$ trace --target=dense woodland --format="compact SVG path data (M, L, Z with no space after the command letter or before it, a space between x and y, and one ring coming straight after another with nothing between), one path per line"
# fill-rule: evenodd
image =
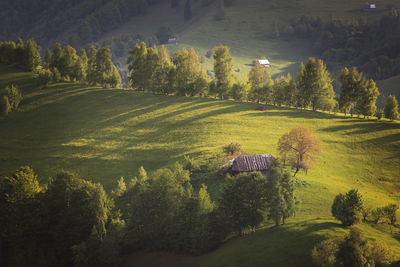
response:
M4 251L5 266L118 266L122 254L138 250L164 250L184 253L199 254L213 249L232 234L240 234L244 231L253 230L268 217L278 225L285 223L285 219L293 215L295 204L293 179L277 160L270 167L268 180L260 173L242 174L236 177L228 177L218 196L213 202L210 197L204 184L197 191L192 187L191 178L192 174L200 171L199 166L194 159L187 158L183 164L176 163L172 169L161 169L149 175L140 167L138 176L128 181L121 178L118 182L118 186L108 195L100 184L94 184L79 178L70 173L61 172L44 184L39 184L37 176L30 167L20 167L13 175L0 177L0 219L1 225L0 236Z
M388 78L400 74L400 18L398 10L392 9L378 21L372 21L368 22L361 19L353 21L348 21L340 19L328 19L316 18L304 16L286 25L281 26L276 24L272 25L272 37L292 40L305 39L313 41L314 50L318 55L330 64L357 66L363 72L369 77L379 80Z

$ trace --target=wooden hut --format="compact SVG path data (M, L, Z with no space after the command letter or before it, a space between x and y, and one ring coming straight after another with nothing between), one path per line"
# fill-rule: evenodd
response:
M245 172L247 173L255 171L260 171L265 177L267 174L267 172L270 165L274 159L273 155L267 154L263 154L259 155L247 155L237 156L232 163L232 171L235 173L240 173Z

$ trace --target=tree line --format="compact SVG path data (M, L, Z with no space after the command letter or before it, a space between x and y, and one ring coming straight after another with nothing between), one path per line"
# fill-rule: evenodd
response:
M191 173L197 169L193 159L186 157L183 165L178 163L169 169L161 169L149 175L142 166L137 177L126 181L121 177L116 188L110 194L106 193L101 185L86 181L69 172L61 172L43 184L39 183L38 177L30 167L20 167L10 176L0 176L0 237L6 266L118 266L122 254L138 250L163 250L195 254L203 253L214 248L231 235L253 230L267 218L273 219L277 226L282 223L295 211L294 184L290 176L279 161L275 161L270 167L268 180L258 172L227 178L218 195L212 200L205 185L195 190L191 181Z
M112 61L112 55L109 47L98 48L91 46L87 55L85 49L81 49L79 55L73 46L67 45L64 48L57 42L52 50L46 49L43 61L40 55L41 48L37 44L34 39L30 39L24 44L23 39L18 39L18 41L0 42L0 62L18 67L26 71L32 71L37 73L41 84L45 87L51 81L59 82L62 81L71 81L88 82L89 84L116 87L121 83L121 78L119 73Z
M373 79L368 79L354 67L350 70L343 68L340 78L340 95L336 97L332 84L333 80L324 62L320 59L309 58L306 64L301 63L298 70L297 76L294 80L289 73L287 76L281 76L273 80L264 67L257 61L244 81L235 80L233 73L233 58L230 54L229 48L225 46L219 46L214 48L212 53L214 61L213 79L205 72L201 68L200 58L194 49L186 49L178 50L170 57L164 45L159 49L155 46L148 48L145 42L141 42L131 51L127 61L128 65L128 80L133 88L137 90L143 90L155 93L172 94L187 96L218 97L222 99L233 99L239 101L250 101L260 103L265 103L279 106L283 105L315 110L336 111L360 115L367 117L376 115L376 100L379 95L379 91ZM392 111L385 113L385 117L391 119L398 117L398 105L392 103ZM393 102L393 96L390 96L386 101Z

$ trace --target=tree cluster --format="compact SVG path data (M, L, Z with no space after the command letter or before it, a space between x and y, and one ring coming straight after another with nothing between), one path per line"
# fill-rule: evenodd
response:
M339 100L339 109L345 113L345 114L350 111L352 116L354 111L355 112L366 117L370 116L375 115L376 111L376 100L379 95L379 92L373 79L367 80L361 72L360 74L355 66L349 71L346 67L341 71L340 80L341 84Z
M163 45L159 50L155 46L148 48L146 44L143 42L136 45L133 51L131 51L127 61L129 73L128 79L133 87L139 90L146 90L155 93L169 94L173 93L185 96L205 95L207 94L210 81L205 72L201 70L199 55L192 49L188 50L184 49L176 51L171 58Z
M116 214L111 214L111 202L100 184L95 184L78 178L73 174L61 172L45 184L39 184L37 176L30 167L19 167L12 176L0 178L0 217L1 221L0 236L4 250L4 259L6 266L73 266L107 266L108 262L116 263L118 259L119 247L115 241L123 225Z
M327 267L342 266L389 266L393 259L392 249L385 243L379 240L372 242L368 241L358 229L352 228L349 234L341 241L330 239L325 240L315 246L312 251L311 254L315 266Z
M332 110L335 106L334 93L330 76L322 60L309 59L306 66L301 65L295 82L290 75L280 77L274 82L264 68L257 61L248 77L242 82L235 80L233 74L233 59L227 46L218 46L213 49L214 69L215 80L211 81L207 74L201 70L199 55L192 49L188 50L184 49L176 51L171 58L163 45L159 50L155 47L148 48L143 41L131 51L128 60L129 78L133 87L137 89L166 94L174 94L190 96L213 96L225 99L231 98L240 101L244 100L279 105L287 105L305 108L311 107L315 110Z
M0 42L0 62L8 65L12 65L22 69L26 71L34 71L41 63L40 48L37 44L34 39L30 39L24 44L23 40L20 38L15 42L11 41L7 42Z
M192 159L186 158L185 168L177 162L171 169L161 169L149 175L141 166L138 176L128 181L120 177L117 187L108 196L100 184L96 184L83 180L68 172L61 172L44 184L40 184L37 176L30 167L19 167L12 176L0 177L0 236L6 266L118 266L121 253L139 250L164 250L194 254L199 254L215 248L232 233L241 233L248 228L253 230L266 219L266 215L278 225L293 215L295 204L293 180L278 161L271 164L268 180L258 172L228 177L215 201L212 200L205 185L196 190L192 186L190 174L198 168Z
M50 71L52 79L57 82L63 80L70 81L68 80L76 81L87 82L93 85L99 84L103 86L117 87L121 82L121 78L119 73L112 61L112 56L110 48L106 47L98 49L93 46L90 47L88 56L83 48L78 55L75 49L68 45L63 48L58 42L51 51L47 49L45 54L44 63L44 67L45 71L39 72L39 77L47 77L48 75L46 71Z
M321 18L315 18L304 16L297 20L293 20L287 25L273 27L272 32L272 37L289 39L294 38L305 38L313 42L316 53L325 60L330 63L358 66L360 70L364 72L369 76L375 79L385 79L400 74L400 18L398 10L392 9L378 21L372 20L369 23L361 19L348 21L341 19L335 19L325 20Z

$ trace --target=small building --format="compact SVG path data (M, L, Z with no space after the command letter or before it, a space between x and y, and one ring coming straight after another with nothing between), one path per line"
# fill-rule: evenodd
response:
M232 171L235 173L244 173L242 172L249 173L255 171L259 171L265 176L267 176L267 172L269 167L274 159L274 157L270 154L262 154L260 155L245 155L239 156L234 159L232 163Z
M376 8L376 4L374 3L367 3L363 5L363 9L366 10L375 10Z
M168 40L168 44L177 45L177 38L169 38Z
M257 61L259 62L259 64L264 67L271 67L270 63L268 59L261 59Z

